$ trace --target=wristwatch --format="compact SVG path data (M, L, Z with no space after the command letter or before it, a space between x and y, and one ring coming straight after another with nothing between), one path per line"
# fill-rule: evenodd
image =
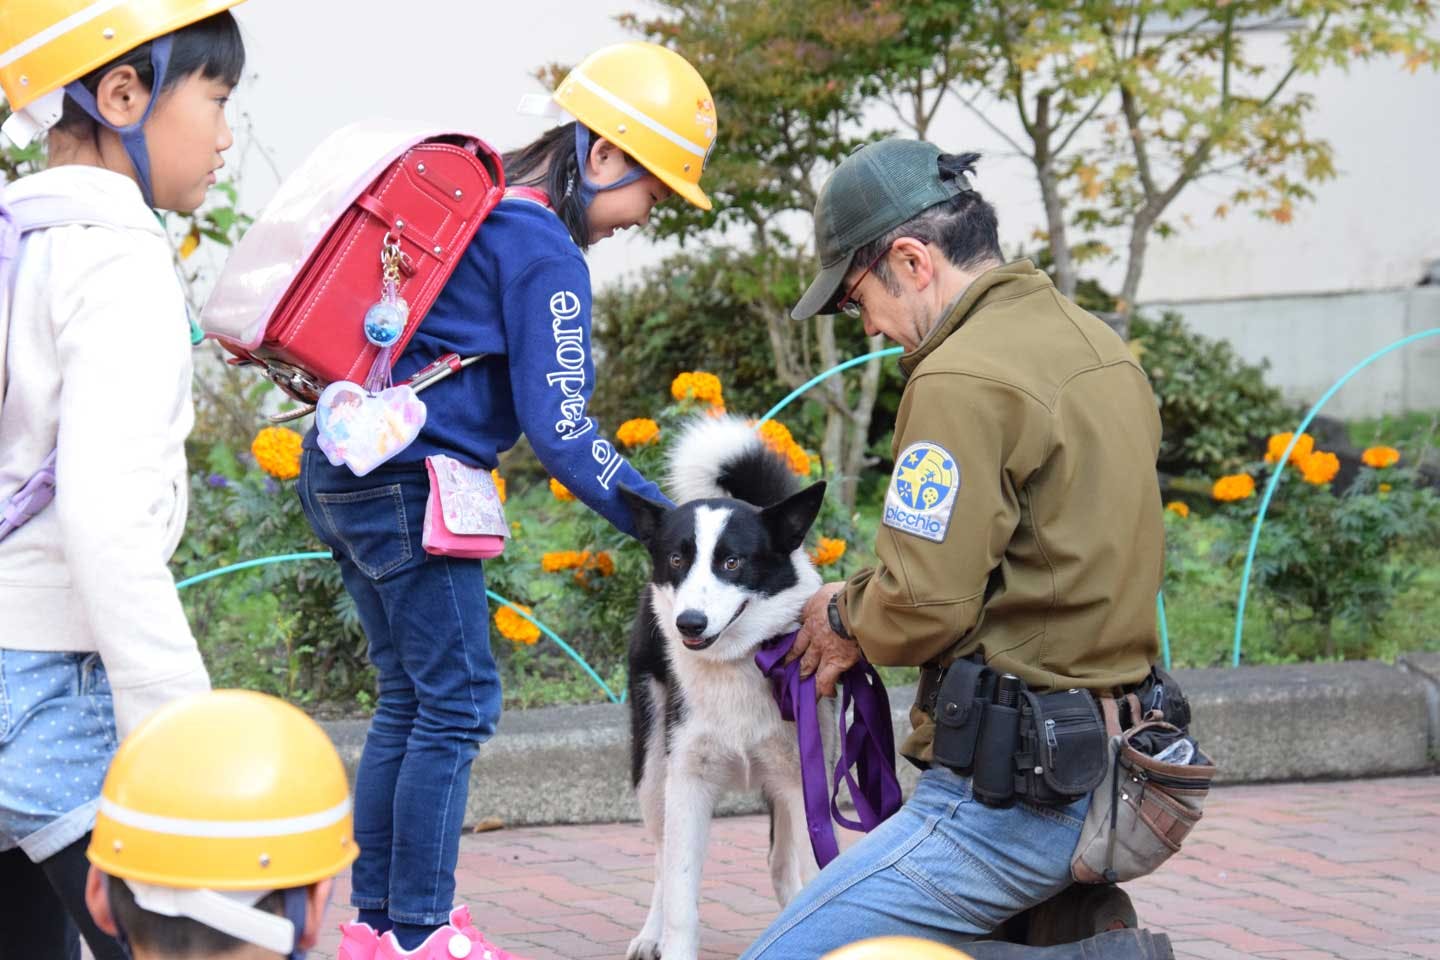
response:
M841 592L837 591L830 597L827 607L827 613L830 626L834 633L847 640L853 640L853 636L846 628L839 610L839 600Z

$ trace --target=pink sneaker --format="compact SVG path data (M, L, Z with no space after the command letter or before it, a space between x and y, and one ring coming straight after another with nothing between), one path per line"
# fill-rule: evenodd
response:
M380 937L368 923L345 923L340 926L342 937L336 960L375 960Z
M476 960L525 960L517 955L503 950L492 943L474 926L468 907L463 905L452 910L449 924L469 936L476 948Z
M388 932L380 937L374 960L522 960L522 958L502 950L489 942L474 926L467 907L461 906L452 910L449 923L433 932L420 946L411 951L405 951L395 938L393 932Z

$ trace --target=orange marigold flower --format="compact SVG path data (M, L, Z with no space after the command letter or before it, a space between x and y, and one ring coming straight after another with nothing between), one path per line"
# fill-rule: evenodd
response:
M498 474L498 469L495 469L490 472L500 501L503 505L507 499L506 480Z
M598 571L603 576L611 576L615 571L615 564L613 559L609 553L605 551L598 551L587 564L587 568Z
M678 401L690 399L711 404L713 406L723 406L723 396L721 382L714 374L698 371L681 373L674 378L671 385L671 392L674 399Z
M1400 461L1401 455L1398 449L1388 446L1375 446L1366 449L1362 455L1362 460L1365 465L1378 469L1385 469Z
M772 450L783 455L795 442L789 429L781 422L777 420L769 420L759 426L758 431L765 445Z
M1277 463L1292 439L1293 433L1288 432L1272 435L1268 441L1265 462L1270 463ZM1302 433L1290 455L1289 462L1297 466L1314 451L1314 439L1310 434Z
M288 480L299 476L302 450L302 437L296 431L281 427L266 427L258 432L252 443L251 452L259 466L266 472L277 479Z
M816 548L808 553L816 566L827 566L833 564L843 557L847 548L846 540L835 538L820 537Z
M810 471L811 463L809 455L797 444L792 444L785 453L789 467L796 475L807 476Z
M494 620L497 628L502 635L513 642L521 644L534 645L540 637L540 630L536 625L509 607L502 605L495 611ZM516 606L527 615L532 613L531 607L522 605Z
M616 436L621 443L628 447L635 447L649 444L658 438L660 431L659 425L653 419L645 418L637 418L626 421L617 429Z
M1176 500L1166 504L1166 510L1182 518L1187 518L1190 513L1190 509L1188 505L1182 501Z
M1212 498L1224 502L1230 502L1245 499L1253 495L1255 490L1255 484L1253 478L1246 474L1225 475L1215 482L1212 488Z
M556 479L552 477L549 481L549 486L553 496L558 500L563 502L576 500L575 496L562 484Z
M1339 458L1333 453L1316 451L1305 458L1299 464L1304 480L1315 485L1322 485L1331 482L1338 473L1340 466Z
M588 552L574 551L555 551L542 554L542 571L551 573L579 567L585 563L589 556Z

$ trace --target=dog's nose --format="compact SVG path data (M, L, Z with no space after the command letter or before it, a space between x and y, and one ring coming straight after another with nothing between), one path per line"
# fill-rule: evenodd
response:
M698 610L691 609L681 612L676 618L676 625L678 630L687 637L699 637L704 631L708 622L706 615Z

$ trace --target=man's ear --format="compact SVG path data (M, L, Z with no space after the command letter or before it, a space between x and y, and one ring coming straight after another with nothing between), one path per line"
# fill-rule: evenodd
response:
M826 488L826 481L819 481L786 499L761 511L761 519L769 534L776 549L788 554L801 546L822 505Z
M670 508L665 505L651 500L622 485L619 489L620 496L630 511L637 538L648 547L652 542Z
M928 288L934 280L936 266L932 250L923 242L915 238L901 237L892 247L890 255L892 273L899 274L902 282L913 286L918 293Z

